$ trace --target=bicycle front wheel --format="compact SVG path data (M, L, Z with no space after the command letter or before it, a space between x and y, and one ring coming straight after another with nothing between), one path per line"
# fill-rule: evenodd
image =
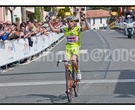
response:
M66 74L66 88L67 88L66 92L68 100L68 102L71 102L72 100L73 88L72 90L73 80L71 76L71 74L72 73L68 72Z

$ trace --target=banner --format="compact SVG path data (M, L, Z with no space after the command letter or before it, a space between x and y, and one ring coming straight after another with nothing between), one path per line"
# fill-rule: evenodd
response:
M40 52L46 49L47 48L56 41L63 36L63 34L51 33L50 32L48 36L43 35L37 36L35 36L31 37L31 42L32 40L33 44L32 46L29 46L29 42L28 39L25 39L23 38L19 40L10 40L6 42L0 41L0 66L1 66L21 60L27 58Z

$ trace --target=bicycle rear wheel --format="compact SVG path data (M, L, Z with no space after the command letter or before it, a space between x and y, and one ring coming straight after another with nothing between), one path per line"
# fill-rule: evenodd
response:
M74 81L73 85L75 97L77 97L79 93L79 83L77 79L77 73L73 73L73 77Z

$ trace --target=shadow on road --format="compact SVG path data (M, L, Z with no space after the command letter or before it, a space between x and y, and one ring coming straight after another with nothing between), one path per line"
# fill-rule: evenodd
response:
M7 104L11 103L9 104L19 104L17 103L22 104L31 104L29 103L34 104L32 103L41 104L50 104L48 103L55 104L68 104L68 102L66 94L62 94L58 96L54 95L44 94L27 94L29 95L15 96L9 96L4 98L0 100L0 103L4 104L3 103Z
M123 37L113 37L111 38L122 39L129 39L130 40L135 39L135 36L132 36L132 38L128 38L127 36Z
M59 103L66 103L64 104L68 103L67 97L66 94L62 94L58 96L54 95L42 94L43 95L37 94L30 94L26 96L35 97L43 97L43 100L38 100L35 102L39 102L43 103L41 102L45 103L45 101L50 101L48 102L56 104Z
M121 83L120 82L116 84L115 90L114 93L119 95L117 96L115 97L117 98L121 98L119 97L123 98L127 98L126 97L130 98L131 96L131 98L135 97L135 82L131 82L133 81L129 82L125 82ZM120 71L119 79L130 79L128 80L132 79L135 79L135 70L123 70L125 71Z

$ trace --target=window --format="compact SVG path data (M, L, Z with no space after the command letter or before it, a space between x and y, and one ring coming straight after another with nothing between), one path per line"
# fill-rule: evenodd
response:
M100 18L100 24L102 24L102 18Z
M95 18L93 18L93 24L95 24Z

